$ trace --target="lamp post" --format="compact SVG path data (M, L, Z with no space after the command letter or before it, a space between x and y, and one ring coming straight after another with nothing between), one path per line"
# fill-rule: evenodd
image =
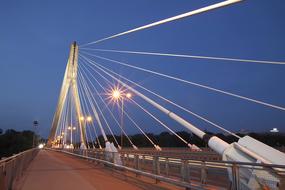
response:
M69 126L68 129L70 132L70 148L73 148L73 131L76 130L76 127Z
M124 98L126 98L130 99L132 96L132 94L130 93L123 93L118 89L114 89L112 92L112 99L116 101L117 101L121 100L121 118L120 122L121 134L121 148L123 148L123 134L124 136L123 129L124 124L123 126L124 110Z
M87 128L87 123L91 123L92 121L92 117L91 116L87 116L87 117L82 116L81 115L80 120L85 122L84 126L85 125ZM85 133L86 135L87 145L87 149L89 147L87 137L87 133Z
M35 142L36 144L35 140L36 142L36 130L38 125L38 121L36 120L34 121L33 122L34 131L33 136L33 149L35 146Z

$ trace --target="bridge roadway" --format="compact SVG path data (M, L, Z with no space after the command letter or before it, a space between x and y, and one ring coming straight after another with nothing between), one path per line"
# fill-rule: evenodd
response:
M77 158L72 157L65 154L46 150L41 150L24 173L23 177L16 183L16 190L50 190L54 189L71 190L76 190L80 189L85 190L113 190L117 189L132 190L150 189L159 190L177 189L179 188L166 184L155 184L153 180L150 179L136 178L127 174L122 175L123 172L113 171L109 168L106 168L102 165L96 164Z

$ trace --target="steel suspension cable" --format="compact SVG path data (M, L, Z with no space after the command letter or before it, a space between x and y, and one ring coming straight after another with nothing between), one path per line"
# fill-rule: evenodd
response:
M96 130L96 128L94 124L94 122L92 122L91 125L94 131L95 137L97 138L94 140L97 140L100 150L102 148L101 143L100 143L98 134ZM82 85L81 82L82 83L79 77L78 78L79 83L80 81L79 85L80 84L79 87L81 88L79 88L81 95L83 92L81 91L83 91L82 87L80 85ZM80 96L81 102L82 102L84 103L87 108L87 103L85 99L84 98L83 102ZM79 66L78 69L79 70L80 70ZM94 142L94 146L95 148L95 144ZM89 114L92 112L87 113ZM83 94L82 96L84 96Z
M145 25L139 27L123 32L117 34L91 42L82 45L79 47L83 47L88 45L95 44L114 38L125 35L131 33L146 29L163 24L170 22L188 17L205 12L219 8L226 6L242 1L243 0L228 0L208 6L192 11L190 11L186 13L175 16L165 19L155 22Z
M84 93L83 86L82 82L78 76L77 74L77 76L78 88L80 100L83 104L81 105L83 110L82 110L84 113L84 115L90 115L91 112L90 111L88 108L88 104L85 97ZM85 134L87 141L87 148L89 148L88 136L88 132L85 130ZM88 131L90 132L88 125L87 127L87 123L85 120L84 124L85 122L85 129L87 128ZM93 141L93 138L91 134L89 134L91 136L90 140L91 138L91 145ZM79 117L78 119L80 119ZM94 144L93 145L94 147Z
M80 89L82 92L83 93L83 86L82 81L80 77L80 75L78 75L78 79L80 83L82 86L82 88L80 85L81 88ZM86 108L88 105L87 101L86 100L84 96L84 101ZM95 116L95 113L92 106L91 107L92 111ZM92 126L93 126L94 130L95 131L96 131L94 123ZM99 147L101 147L101 145L99 139L98 140L99 144ZM89 104L90 106L91 104L89 98L88 100L90 104ZM96 120L98 124L99 126L100 124L98 122L97 118ZM80 72L79 69L80 71L80 67L78 70L78 74ZM98 136L99 135L95 135L97 136L98 139ZM96 134L97 133L97 132L94 133ZM89 114L91 113L90 111ZM87 95L86 96L87 98Z
M86 95L87 93L87 97L90 101L91 104L91 102L93 97L93 100L97 107L103 119L106 124L107 127L111 134L114 139L114 140L118 147L119 147L119 144L116 139L113 132L110 127L102 112L101 111L99 106L93 96L91 92L91 94L89 93L87 88L86 86L86 82L81 72L80 70L79 73L81 75L79 75L82 79L83 85L85 89ZM90 97L91 95L91 99Z
M98 91L94 85L92 83L88 77L86 77L90 83L91 85L98 95L98 96L103 103L110 114L119 128L120 128L120 124L119 123L112 112L111 111L103 99L100 95ZM84 65L85 64L82 64L82 68L83 66L90 75L102 89L106 92L106 91L99 82L91 73ZM129 137L128 136L125 131L126 130L121 129L126 137L127 137L128 140L133 147L136 147ZM84 72L83 68L82 71L83 72ZM90 89L89 91L91 91Z
M285 62L283 61L272 61L262 60L244 59L233 58L223 57L210 56L192 55L179 54L169 53L152 52L136 51L128 51L118 50L102 49L84 48L80 48L83 50L87 50L105 52L111 52L116 53L133 54L143 55L162 56L171 57L190 58L197 59L216 60L225 61L240 62L253 63L268 64L272 64L285 65Z
M157 118L143 107L140 105L135 101L131 99L132 103L133 102L140 108L155 120L159 123L165 128L168 130L177 137L188 146L191 148L197 147L194 145L192 145L186 141L175 132L171 129L165 124ZM104 72L104 73L115 78L114 76L113 76L109 73L105 71ZM118 78L117 80L119 83L119 81L121 82ZM100 68L99 68L100 70L102 69Z
M156 149L160 149L160 147L153 142L147 135L139 126L128 114L125 110L124 111L123 109L124 115L125 113L128 118L141 133L149 140L151 144L153 144ZM94 69L95 68L89 67L94 71L101 77L109 84L112 84L109 80L100 73ZM97 81L97 80L91 73L92 78L95 79L95 80L103 90L106 92L106 91L102 85L98 82ZM102 100L107 107L107 108L110 112L112 116L113 114L108 107L104 100ZM121 125L118 122L117 120L118 125ZM86 63L88 63L84 61L86 60L82 60ZM121 106L119 105L118 105L119 107ZM83 64L82 66L84 66ZM99 97L101 97L100 95ZM113 117L115 117L114 115Z
M142 71L156 75L166 78L174 80L188 84L196 86L202 88L220 93L234 97L252 102L280 110L285 111L285 107L279 106L269 103L251 98L244 96L236 94L223 90L205 85L183 79L173 76L158 72L143 68L127 64L127 63L122 62L107 58L100 56L89 54L89 56L96 57L100 59L106 60L110 62L117 63L117 64L132 68L138 70Z
M92 61L93 62L88 64L92 65L94 64L108 71L113 74L118 76L118 77L123 79L131 83L152 94L169 103L177 107L194 116L208 123L221 130L238 138L242 138L241 137L232 132L217 124L196 113L187 109L180 105L175 103L168 99L150 90L135 82L109 69L105 67L101 64L96 64L96 63Z

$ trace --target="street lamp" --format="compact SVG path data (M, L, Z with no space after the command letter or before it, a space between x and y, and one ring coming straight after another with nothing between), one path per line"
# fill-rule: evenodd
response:
M129 100L132 96L132 94L131 93L127 93L126 96Z
M76 127L73 127L69 126L68 129L70 132L70 146L69 147L73 149L74 148L73 145L73 131L76 130Z
M90 116L89 115L86 119L87 122L91 122L92 121L92 117Z
M115 100L119 100L121 97L121 93L118 89L114 89L116 90L113 90L112 95L113 99Z
M37 131L36 133L37 129L37 127L39 123L38 122L36 119L35 121L33 121L34 130L33 137L33 147L35 147L35 143L37 142L35 142L37 137L36 136Z
M276 128L274 128L269 131L272 133L278 133L280 131Z
M87 126L87 122L90 122L88 123L92 122L92 117L91 116L87 116L87 117L82 116L81 115L80 120L84 122L84 126ZM88 141L87 144L87 149L89 145L88 146ZM86 134L86 132L84 133ZM86 136L87 136L88 135L86 135ZM86 139L87 141L87 138Z
M117 102L120 100L121 100L121 120L120 124L121 132L121 149L123 146L123 122L124 106L124 100L125 98L129 99L133 96L132 95L130 92L126 93L123 92L125 91L123 91L116 87L116 88L113 89L111 95L112 93L112 99Z

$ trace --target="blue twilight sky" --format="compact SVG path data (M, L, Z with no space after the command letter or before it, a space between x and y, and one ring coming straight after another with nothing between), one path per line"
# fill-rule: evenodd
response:
M75 40L80 44L92 41L145 24L192 10L215 3L220 1L192 0L150 0L138 1L128 0L118 1L114 0L52 1L26 0L27 1L0 0L0 98L0 129L14 128L18 130L31 129L32 121L36 118L40 123L40 134L46 137L49 132L61 85L68 56L70 43ZM285 14L284 10L285 0L251 0L175 22L108 41L89 47L96 48L165 52L196 55L214 56L279 61L285 61ZM272 65L201 60L177 58L156 57L108 53L96 53L99 55L168 74L253 98L284 107L285 103L285 67L281 65ZM268 131L275 126L285 133L285 112L212 92L199 88L165 79L122 67L102 60L96 60L101 64L122 74L180 104L233 131L244 129L254 131ZM149 132L159 132L164 129L149 118L131 103L126 103L127 108L135 119ZM164 105L173 110L203 130L216 131L211 126L160 101ZM134 97L138 102L146 107L176 130L182 130L182 127L171 121L138 98ZM128 133L134 133L138 132L127 125Z

